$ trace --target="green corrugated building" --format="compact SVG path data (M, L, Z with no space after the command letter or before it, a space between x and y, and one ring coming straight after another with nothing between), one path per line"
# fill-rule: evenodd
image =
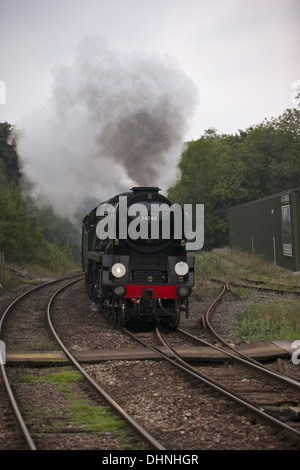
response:
M229 209L229 239L230 247L237 247L249 252L253 252L263 254L276 264L292 271L300 271L300 188L286 191Z

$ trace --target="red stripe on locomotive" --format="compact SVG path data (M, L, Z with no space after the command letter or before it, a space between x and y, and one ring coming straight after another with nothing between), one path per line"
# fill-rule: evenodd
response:
M176 291L178 285L143 285L125 284L126 290L127 290L124 298L143 298L144 288L153 290L153 298L158 298L171 299L178 298Z

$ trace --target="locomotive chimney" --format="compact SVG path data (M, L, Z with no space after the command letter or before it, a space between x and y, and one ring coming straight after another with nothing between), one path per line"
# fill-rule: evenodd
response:
M158 193L161 189L157 187L134 187L130 189L134 192L132 193L145 192L151 192Z

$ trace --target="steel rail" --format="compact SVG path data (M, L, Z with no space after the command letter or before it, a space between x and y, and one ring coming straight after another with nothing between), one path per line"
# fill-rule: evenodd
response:
M266 368L260 363L256 361L251 357L246 355L238 350L233 348L232 349L238 353L245 357L238 356L226 350L205 341L205 340L198 338L187 332L179 328L177 331L191 339L226 355L234 360L251 369L263 374L264 376L268 375L272 379L278 383L284 386L289 386L294 392L299 392L300 388L300 382L271 370Z
M3 380L10 400L13 410L14 414L16 418L20 428L23 436L30 450L37 450L37 449L29 431L26 425L18 406L13 393L6 373L6 370L3 363L0 364L1 368L1 371Z
M234 355L223 349L199 339L180 329L177 330L201 343L227 355L235 359L235 360L248 367L254 369L258 372L268 376L272 379L283 385L287 385L296 392L300 392L300 382L284 375L271 370L262 365L261 363L233 346L221 337L215 330L211 324L211 317L215 308L226 292L230 292L228 280L224 285L222 291L216 300L209 307L204 316L205 320L203 325L208 328L211 334L220 342L234 352L239 356Z
M136 422L134 418L127 413L119 404L115 402L111 396L93 379L79 363L65 345L60 338L52 322L51 315L51 308L54 300L62 291L78 281L74 281L69 284L61 288L53 294L48 304L47 309L47 318L48 324L52 332L55 339L62 350L72 363L82 374L88 382L102 397L110 406L130 424L135 431L139 433L141 437L147 441L155 450L166 450L159 442L138 423Z
M237 276L233 276L234 278L239 279L244 282L260 285L258 284L267 285L267 282L265 281L258 280L245 278ZM282 290L283 289L278 289L278 287L282 288L286 288L287 287L283 284L278 284L277 282L277 287L270 287L270 289L276 292L281 292ZM290 287L292 288L285 291L284 292L293 294L298 292L296 292L290 289L300 289L300 286L298 285L293 285ZM250 288L255 288L255 286L251 286L250 284Z
M248 284L244 284L230 280L230 284L235 287L245 288L246 289L250 289L261 292L269 293L269 292L278 294L293 295L299 296L300 294L299 290L300 286L292 286L292 289L296 289L298 290L283 289L279 289L275 287L266 287L260 286L257 284L267 284L262 281L249 280L241 278L240 278L242 281L250 283ZM224 283L224 280L217 279L215 278L208 278L208 280L215 283L220 284ZM280 287L285 287L284 285L280 285ZM234 276L232 277L236 278L238 277Z
M290 434L294 439L300 440L300 432L270 415L251 403L240 396L220 383L210 378L204 374L198 372L195 368L191 366L183 360L179 354L171 347L167 343L162 333L157 329L156 330L157 336L162 345L166 347L168 351L172 354L174 358L195 376L197 376L208 385L212 386L216 390L220 392L245 407L254 414L259 416L268 422L271 422L282 429Z
M4 321L7 315L14 305L20 301L22 299L33 292L53 284L67 280L71 278L81 276L82 279L82 274L76 274L74 275L61 278L54 280L48 282L35 287L29 290L22 294L13 301L7 308L2 316L0 320L0 335L3 325Z
M173 357L173 359L167 354L155 347L149 345L129 331L123 328L124 331L139 342L176 367L187 373L191 376L199 380L206 385L232 400L241 405L249 411L263 419L267 423L271 423L291 435L295 440L300 441L300 432L299 432L291 427L268 414L247 401L216 381L206 376L198 371L187 363L171 348L167 347L170 353Z
M11 388L4 363L0 363L2 376L14 413L21 431L30 450L37 450L36 446L26 425ZM0 337L4 322L4 321L11 310L14 306L24 298L33 292L55 283L62 281L70 277L67 277L45 283L35 287L24 293L15 299L6 309L0 321Z

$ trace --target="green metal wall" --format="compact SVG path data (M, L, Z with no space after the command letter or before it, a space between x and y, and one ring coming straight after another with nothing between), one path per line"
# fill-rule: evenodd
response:
M290 190L236 207L229 209L229 241L231 247L237 247L249 252L264 254L268 259L272 260L278 265L290 270L296 271L300 271L300 188Z

